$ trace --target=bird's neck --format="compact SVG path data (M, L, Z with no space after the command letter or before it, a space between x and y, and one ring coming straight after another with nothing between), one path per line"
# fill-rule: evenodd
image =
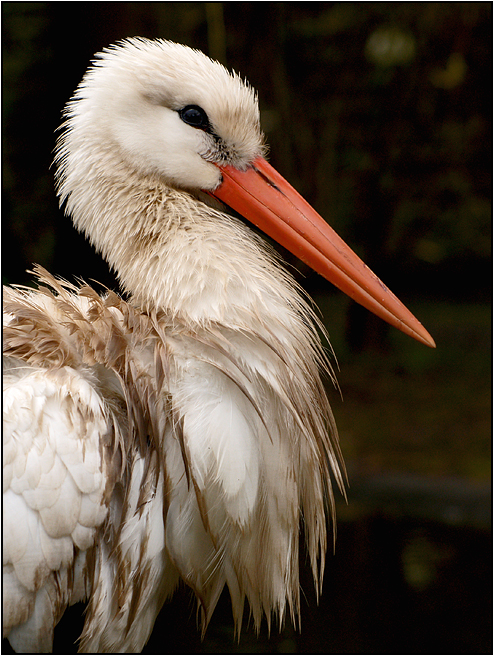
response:
M94 165L84 172L78 167L77 180L67 175L61 186L61 195L67 197L67 207L77 228L86 234L116 272L125 291L130 294L134 302L147 311L162 310L194 323L218 322L241 328L255 316L267 319L274 313L282 314L287 305L299 304L299 299L285 273L274 261L250 230L237 220L206 205L190 194L173 189L157 179L139 177L122 166L104 167Z

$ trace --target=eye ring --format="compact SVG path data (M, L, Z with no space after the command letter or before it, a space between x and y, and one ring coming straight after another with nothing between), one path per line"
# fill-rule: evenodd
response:
M207 131L210 129L209 119L205 111L200 106L194 105L188 105L178 111L178 113L182 121L188 125L195 128Z

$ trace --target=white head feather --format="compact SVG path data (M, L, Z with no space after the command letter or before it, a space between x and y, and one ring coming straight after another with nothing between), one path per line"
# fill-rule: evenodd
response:
M180 188L213 190L220 183L220 172L211 163L229 163L242 169L263 152L257 97L250 86L199 51L168 41L133 38L104 50L84 77L67 109L67 130L60 144L58 157L63 163L62 177L69 177L72 171L70 153L88 154L88 147L94 148L96 138L102 147L118 149L122 160L141 174L157 176L172 186ZM195 129L181 120L178 111L189 105L197 105L207 113L212 132ZM61 190L62 194L70 192L70 180L65 180Z

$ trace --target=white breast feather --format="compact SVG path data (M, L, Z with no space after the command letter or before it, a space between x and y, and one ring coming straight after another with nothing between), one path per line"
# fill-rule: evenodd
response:
M51 645L54 623L58 620L59 602L52 590L55 573L60 573L58 584L69 600L72 588L67 579L67 570L73 565L76 548L84 551L93 545L96 530L103 522L108 508L103 504L106 480L100 442L108 427L108 419L94 390L82 376L67 368L49 371L24 366L18 360L4 379L4 563L9 574L4 583L4 600L9 600L11 590L18 603L9 603L3 608L8 617L7 628L21 624L11 632L9 639L18 651L36 651L44 645ZM27 632L22 625L27 619L33 626Z

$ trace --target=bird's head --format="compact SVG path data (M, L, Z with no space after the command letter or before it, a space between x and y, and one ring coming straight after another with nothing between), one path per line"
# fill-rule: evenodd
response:
M66 123L57 148L59 194L77 224L104 253L108 254L120 226L113 223L108 209L123 194L126 201L118 207L119 221L123 221L126 231L134 219L134 233L141 228L135 217L145 212L149 199L142 195L137 202L135 190L146 178L150 190L154 183L204 199L208 193L237 211L354 299L385 320L423 343L435 344L426 330L313 209L263 158L263 143L256 95L248 84L199 51L168 41L133 38L102 51L86 74L66 109ZM152 221L153 240L164 228L160 222ZM105 212L101 213L101 195L105 196ZM106 180L105 191L101 190L100 180Z
M243 170L264 152L256 93L247 83L201 52L173 42L132 38L106 49L99 55L79 86L72 102L68 104L69 130L84 125L81 134L97 133L102 143L119 151L121 158L141 174L159 177L171 186L189 190L214 190L223 180L218 165L230 165Z

